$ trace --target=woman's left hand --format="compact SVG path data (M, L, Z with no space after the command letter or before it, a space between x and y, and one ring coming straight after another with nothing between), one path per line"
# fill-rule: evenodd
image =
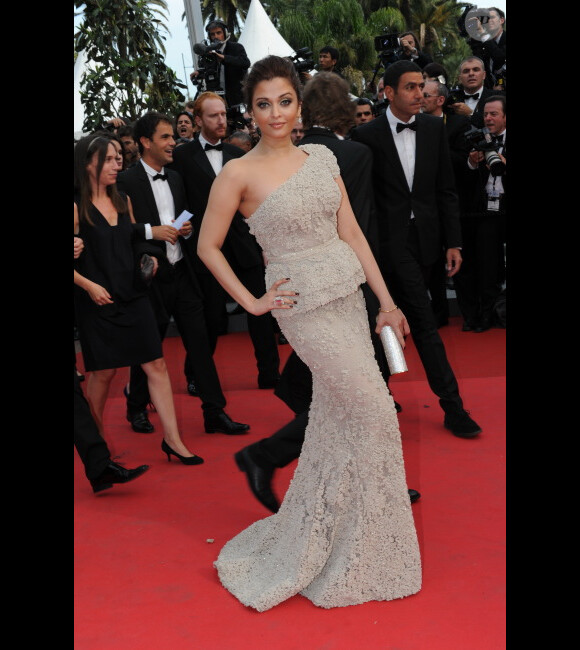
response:
M377 325L375 329L375 333L379 334L384 326L390 326L395 333L403 349L405 346L405 341L404 337L410 334L410 329L406 318L401 310L397 308L397 309L388 313L380 311L379 312L376 319Z

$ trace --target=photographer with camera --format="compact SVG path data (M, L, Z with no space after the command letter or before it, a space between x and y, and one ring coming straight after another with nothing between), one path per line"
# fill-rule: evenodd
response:
M422 69L428 64L433 62L431 57L420 50L419 41L413 32L406 32L400 35L400 46L402 47L403 51L401 55L401 60L407 60L415 62Z
M478 19L476 26L478 38L471 38L468 42L473 54L483 60L486 73L485 87L493 89L501 79L501 85L505 86L506 42L506 34L504 30L505 16L503 11L495 7L491 7L486 10L482 10L482 14Z
M240 44L231 40L231 35L227 34L227 26L222 20L212 20L206 27L209 43L199 43L194 45L194 52L199 56L198 69L189 75L193 85L204 84L203 90L214 92L225 97L226 102L229 107L243 103L241 84L245 73L251 64L244 47Z
M485 127L481 130L473 129L465 135L472 142L473 148L468 157L467 166L474 179L471 204L467 210L462 212L462 232L464 247L462 272L454 280L458 304L464 318L463 331L483 332L494 325L494 307L500 293L505 276L505 266L503 248L505 237L506 199L506 96L494 95L485 100L483 111Z

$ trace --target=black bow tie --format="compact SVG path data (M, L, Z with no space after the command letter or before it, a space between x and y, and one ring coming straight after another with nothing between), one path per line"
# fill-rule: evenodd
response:
M398 134L406 128L412 129L412 130L416 131L417 126L415 121L413 122L408 124L402 123L397 123L396 126L396 130Z
M465 98L468 99L473 99L475 100L479 98L480 94L481 93L474 93L476 94L468 95L470 94L465 94Z
M208 143L206 143L204 149L206 151L211 150L215 150L213 149L220 151L223 149L223 145L224 144L220 143L216 145L212 145Z
M159 173L151 177L153 181L160 179L165 181L167 180L167 176Z
M500 144L503 144L504 137L503 134L498 136L493 136L493 141Z

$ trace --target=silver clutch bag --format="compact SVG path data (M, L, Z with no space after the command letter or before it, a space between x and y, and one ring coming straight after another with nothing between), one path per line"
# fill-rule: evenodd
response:
M397 374L408 371L408 370L402 348L393 330L390 326L384 326L381 330L380 337L385 353L391 375Z

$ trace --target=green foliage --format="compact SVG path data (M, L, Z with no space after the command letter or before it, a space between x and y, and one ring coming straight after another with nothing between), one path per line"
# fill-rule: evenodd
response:
M85 50L90 66L81 78L81 100L85 112L84 131L92 131L107 117L122 116L134 120L147 110L155 110L169 114L177 112L185 98L179 89L187 87L178 81L175 72L164 64L165 51L163 31L168 32L160 16L165 17L163 10L168 10L165 0L90 0L83 2L75 0L75 7L83 9L83 20L75 36L75 52Z
M201 4L202 16L205 21L210 21L216 19L222 20L227 26L229 33L239 36L241 29L239 17L244 20L247 14L251 0L202 0Z
M398 33L410 30L416 33L419 39L424 33L423 49L436 61L445 66L451 76L456 75L456 68L460 60L470 52L464 39L459 36L457 21L466 3L450 0L264 0L262 4L273 22L287 42L295 49L306 46L312 49L316 60L320 46L329 45L337 48L340 54L339 68L351 84L353 93L360 94L373 75L378 60L373 41L374 37L386 33Z

